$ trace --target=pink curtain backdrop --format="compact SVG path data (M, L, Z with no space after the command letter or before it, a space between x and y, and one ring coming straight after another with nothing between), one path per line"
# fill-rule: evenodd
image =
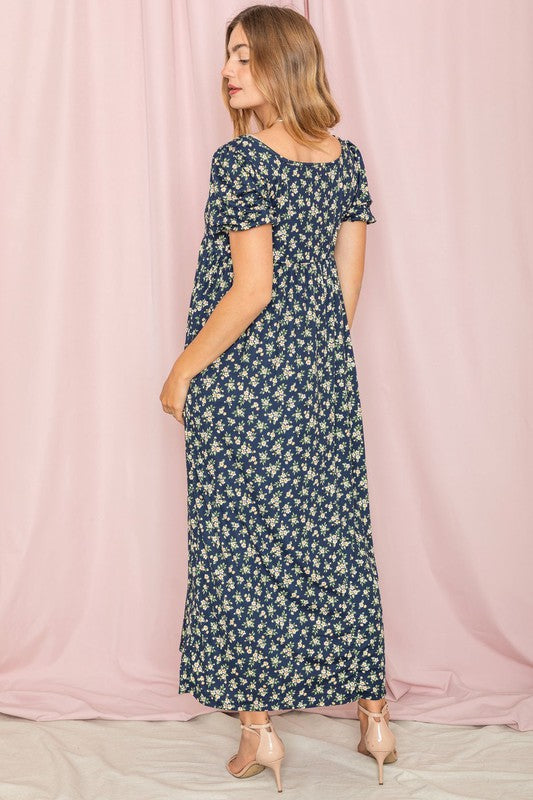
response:
M1 0L1 280L0 309L2 465L1 483L0 712L27 718L185 719L212 710L177 692L178 646L187 576L186 484L183 429L160 405L159 394L170 367L183 348L186 316L203 225L211 154L233 134L219 94L225 24L245 4L223 1L73 2ZM392 718L456 724L506 724L518 730L533 730L532 542L532 336L531 307L533 86L532 55L533 4L527 0L431 0L312 0L292 5L308 15L324 46L331 88L344 116L335 132L354 141L363 151L378 224L369 229L365 277L352 332L363 408L374 541L384 609L388 690ZM309 712L353 717L354 707L338 706Z

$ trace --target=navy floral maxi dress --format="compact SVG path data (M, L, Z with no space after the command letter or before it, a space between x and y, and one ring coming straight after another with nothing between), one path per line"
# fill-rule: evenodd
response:
M362 421L355 358L333 250L338 229L344 219L375 223L362 155L355 143L339 137L342 154L332 162L305 162L286 159L252 134L241 135L220 146L213 154L203 236L188 314L185 345L191 343L232 283L232 264L228 231L271 223L273 231L274 273L271 301L230 347L191 380L185 404L184 419L188 499L188 584L180 643L179 693L192 693L203 705L228 710L275 710L343 704L361 697L379 699L385 695L385 658L381 600L372 537Z

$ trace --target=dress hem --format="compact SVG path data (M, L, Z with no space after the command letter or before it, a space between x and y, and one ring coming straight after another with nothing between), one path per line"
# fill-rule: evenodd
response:
M324 704L312 704L306 701L288 706L273 705L267 702L262 704L256 703L250 703L240 704L239 709L227 703L220 705L214 705L209 701L208 697L200 692L194 692L178 686L178 694L190 694L203 705L218 710L239 712L237 711L273 711L296 710L302 708L328 708L334 706L340 706L355 702L360 699L379 700L386 698L386 691L379 693L368 692L365 698L365 692L357 691L348 695L348 699L333 702Z

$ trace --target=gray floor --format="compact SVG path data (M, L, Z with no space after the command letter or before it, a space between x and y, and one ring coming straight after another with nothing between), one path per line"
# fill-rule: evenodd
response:
M225 771L225 760L237 750L240 730L237 717L220 711L202 714L186 722L130 722L105 720L37 722L0 714L1 759L0 800L230 800L239 797L251 800L279 797L310 800L381 798L429 800L503 800L533 800L533 731L520 732L503 725L457 726L404 721L390 722L397 738L398 762L384 765L384 784L379 787L376 761L355 751L359 730L358 721L298 711L271 716L286 746L286 756L282 765L283 794L277 793L274 775L270 768L249 779L235 779Z

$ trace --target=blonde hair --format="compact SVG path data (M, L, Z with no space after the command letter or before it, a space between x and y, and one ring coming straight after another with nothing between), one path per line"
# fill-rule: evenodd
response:
M328 135L328 129L340 121L340 113L331 95L325 69L322 49L313 27L303 15L291 8L259 4L248 7L235 16L228 25L226 32L224 61L226 60L230 37L234 28L240 23L248 39L250 50L250 70L256 86L281 117L287 130L298 143L316 148L316 139L320 140ZM250 124L252 116L261 124L253 109L234 109L229 105L228 80L223 77L222 84L223 101L231 116L234 128L234 136L250 133Z

